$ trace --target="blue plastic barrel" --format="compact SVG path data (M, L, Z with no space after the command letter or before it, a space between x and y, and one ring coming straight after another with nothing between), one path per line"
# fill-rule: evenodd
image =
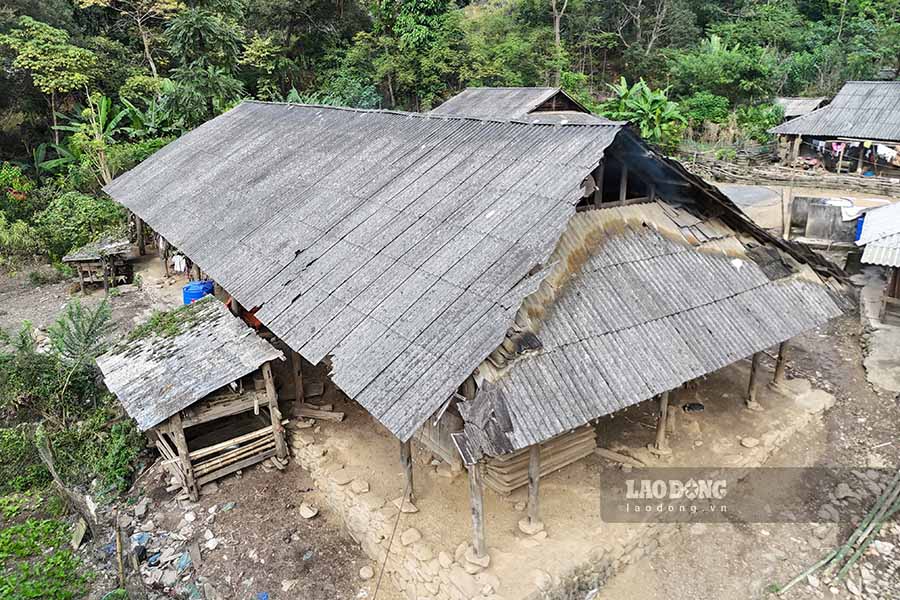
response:
M190 304L204 297L204 296L212 294L214 290L214 281L191 281L183 287L183 301L185 305Z
M860 239L863 228L865 216L865 212L858 217L856 225L855 240L856 242Z

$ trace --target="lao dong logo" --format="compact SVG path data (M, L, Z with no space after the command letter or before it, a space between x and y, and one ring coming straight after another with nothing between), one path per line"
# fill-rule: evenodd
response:
M626 481L626 499L631 500L720 500L724 499L727 493L727 480L700 480L690 479L686 481L677 480L649 479L638 480L630 479Z

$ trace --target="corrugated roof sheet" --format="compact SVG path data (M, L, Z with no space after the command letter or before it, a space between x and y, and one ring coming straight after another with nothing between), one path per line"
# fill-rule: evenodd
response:
M72 262L98 260L104 256L121 255L128 254L133 246L128 238L109 238L107 237L87 244L71 252L62 258L62 262Z
M900 267L900 233L883 237L875 241L870 242L866 244L861 258L861 263L893 267Z
M561 92L560 88L543 87L469 87L432 110L430 114L500 119L518 119L525 116L544 102Z
M408 439L502 340L522 299L540 284L532 270L548 258L581 196L580 186L621 128L607 125L536 125L378 111L247 102L174 141L104 189L197 263L245 307L262 307L255 313L278 337L314 364L330 356L332 380L401 439Z
M827 97L779 97L775 99L775 103L783 108L785 118L792 118L807 114L820 107L827 99Z
M870 140L893 141L900 141L900 81L856 81L845 84L829 105L770 129L770 133L832 137L844 137Z
M241 320L233 316L219 300L209 296L188 306L177 308L176 331L151 330L135 339L124 342L98 358L97 362L108 388L119 399L129 416L135 419L140 430L147 430L220 388L254 371L266 362L283 357L282 353L260 337Z
M524 87L477 88L472 87L459 93L432 110L429 114L505 120L524 120L529 122L562 124L569 123L591 124L596 123L614 123L609 120L591 113L584 107L560 88Z
M458 441L470 459L481 451L492 456L524 448L641 401L797 335L840 314L840 309L816 276L804 269L791 271L777 252L753 242L749 248L718 219L699 219L682 210L660 203L587 211L576 215L553 255L558 265L538 291L526 300L516 323L535 332L542 347L535 353L527 352L498 371L487 363L481 367L486 381L475 400L459 405L467 426ZM699 229L717 233L712 239L698 239L692 234Z
M894 267L900 267L900 202L890 204L867 211L864 216L863 227L856 245L865 246L861 259L862 263Z

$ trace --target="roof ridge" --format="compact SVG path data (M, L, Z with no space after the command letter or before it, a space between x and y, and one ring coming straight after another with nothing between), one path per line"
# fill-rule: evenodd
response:
M323 109L362 113L376 113L427 119L473 121L495 123L508 123L534 126L557 127L623 127L627 125L627 121L611 121L607 123L558 123L538 122L519 119L504 119L433 113L408 112L389 109L366 109L351 107L327 105L255 100L257 99L247 99L238 104L235 108L243 104L254 104Z

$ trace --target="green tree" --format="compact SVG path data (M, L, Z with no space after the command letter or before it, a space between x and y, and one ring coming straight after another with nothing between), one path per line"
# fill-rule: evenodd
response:
M670 148L678 144L687 121L680 111L678 105L667 97L668 90L652 90L642 79L630 87L624 77L616 84L610 84L609 88L614 93L614 97L602 104L600 113L612 119L627 121L639 130L642 137L649 142Z
M36 88L48 96L52 121L55 126L58 95L67 94L85 87L90 81L90 74L96 63L96 56L89 50L70 44L68 33L26 16L18 18L16 26L8 34L0 36L0 44L15 53L14 67L28 72ZM54 142L59 143L58 134L54 128Z

